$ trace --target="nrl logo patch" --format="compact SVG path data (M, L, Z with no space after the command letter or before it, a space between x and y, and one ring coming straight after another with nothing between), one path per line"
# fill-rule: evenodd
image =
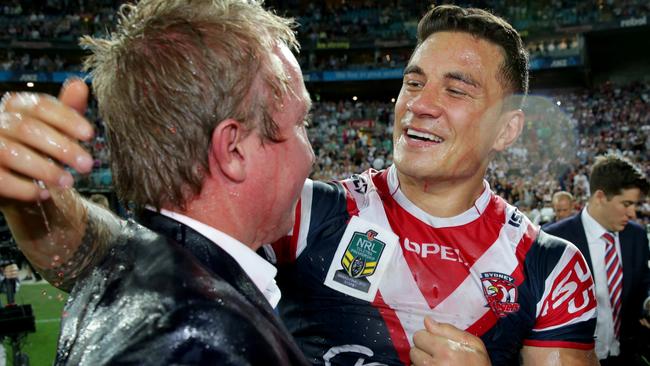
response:
M386 246L386 244L375 237L379 234L373 230L369 230L364 233L355 231L352 236L341 259L342 270L338 270L332 280L361 291L368 292L371 283L365 278L374 274L378 263Z
M497 272L486 272L481 274L481 280L483 287L483 291L487 301L487 304L497 316L504 317L511 313L518 311L520 306L517 302L517 288L514 283L514 278L505 274Z

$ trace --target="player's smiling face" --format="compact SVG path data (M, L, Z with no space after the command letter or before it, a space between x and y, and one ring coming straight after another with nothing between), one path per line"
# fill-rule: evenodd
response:
M495 145L500 127L499 119L504 90L497 76L504 58L502 49L496 45L463 32L437 32L428 37L415 51L405 71L402 88L395 107L394 150L394 160L400 172L416 179L453 179L473 176L487 165L491 151L499 149Z

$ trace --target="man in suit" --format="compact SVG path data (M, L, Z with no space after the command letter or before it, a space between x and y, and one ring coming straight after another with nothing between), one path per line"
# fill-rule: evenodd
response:
M101 115L107 126L114 183L121 198L135 203L142 211L138 222L125 222L88 202L65 199L76 193L63 189L71 186L73 177L44 156L50 156L84 173L90 170L93 161L69 138L88 139L93 134L89 123L65 105L83 109L89 91L80 79L66 84L59 100L36 94L13 94L5 97L0 122L1 208L19 245L24 249L46 242L28 258L59 287L72 289L64 311L56 365L136 364L141 365L198 364L225 365L304 365L308 363L273 310L281 295L274 281L276 269L254 252L262 245L287 233L293 224L295 206L314 157L304 128L310 102L297 61L289 49L296 44L290 21L266 11L256 2L230 0L181 2L141 0L137 5L122 6L117 30L106 41L87 37L81 42L93 52L86 64L93 69L93 84ZM69 222L80 231L63 235L56 227L59 223L74 219L81 210L97 220ZM79 241L79 245L52 256L49 248ZM78 263L92 264L81 271ZM72 236L87 232L80 241ZM88 242L91 234L99 244Z
M589 180L591 191L591 195L585 208L579 213L545 228L548 233L561 237L575 244L583 253L594 276L598 305L597 311L596 344L596 352L603 365L631 364L635 350L634 343L647 344L650 340L647 329L650 325L645 318L650 310L650 271L647 264L650 257L646 230L634 221L636 205L648 191L648 181L640 169L628 160L616 155L605 155L597 158L593 166Z
M575 200L572 194L566 191L558 191L553 194L551 202L554 214L554 221L559 221L574 214L575 212Z

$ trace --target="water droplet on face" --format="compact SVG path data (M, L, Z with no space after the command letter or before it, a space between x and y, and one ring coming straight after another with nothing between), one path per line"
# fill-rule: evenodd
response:
M53 261L58 262L60 260L60 256L59 255L55 255L53 258Z

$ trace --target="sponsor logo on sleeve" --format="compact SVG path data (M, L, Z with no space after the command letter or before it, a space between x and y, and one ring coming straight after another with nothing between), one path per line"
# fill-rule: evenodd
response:
M557 275L551 279L551 287L545 294L534 330L538 330L552 329L556 328L590 318L596 306L595 289L593 280L585 261L580 253L576 252Z

